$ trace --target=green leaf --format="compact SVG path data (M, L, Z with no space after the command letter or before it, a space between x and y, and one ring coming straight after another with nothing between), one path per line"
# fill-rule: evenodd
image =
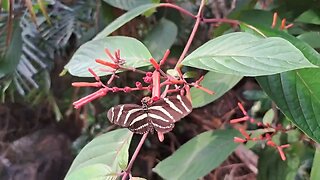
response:
M238 132L234 130L217 130L215 131L208 131L198 135L186 143L182 146L174 153L169 157L159 163L153 170L158 174L164 179L197 179L207 174L222 163L235 149L239 145L233 142L233 137L237 136Z
M96 36L93 40L95 40L103 38L110 35L111 33L119 28L129 21L145 12L146 12L161 5L162 4L147 4L135 8L122 15L111 23L98 34Z
M9 0L2 0L2 3L0 3L1 6L0 9L2 8L6 11L9 11L9 2L10 4ZM1 1L0 0L0 2L1 2Z
M267 98L269 97L265 94L265 92L261 90L245 90L243 93L244 98L248 99L247 100L256 101Z
M256 78L263 89L271 98L277 105L280 109L292 122L311 138L320 143L320 78L315 78L320 76L320 69L301 69L270 76L257 77Z
M262 10L256 9L249 9L251 10L246 10L242 12L241 13L237 19L237 20L248 23L249 24L256 24L267 25L271 25L273 20L273 12L269 11ZM277 23L275 27L277 28L278 27L281 25L281 20L278 16L277 18Z
M264 115L262 120L263 124L271 124L274 118L274 116L275 114L273 109L269 109L265 114L266 115Z
M319 180L320 178L320 170L319 172L320 166L320 150L318 147L315 152L314 159L313 158L313 163L312 167L311 172L310 180Z
M318 8L317 10L313 10L309 9L311 10L306 11L302 14L294 21L299 22L310 24L313 24L320 25L320 14Z
M87 171L91 172L90 169L95 165L100 167L100 170L96 170L98 176L100 172L116 173L120 173L124 166L126 166L128 162L128 156L129 158L128 150L131 140L133 133L127 129L118 129L113 131L103 134L94 139L83 148L73 162L66 176L68 176L76 172L80 172L84 168L88 168ZM110 168L107 170L101 170L104 168L108 167ZM104 166L102 168L101 163Z
M264 38L260 38L251 34L240 32L224 35L209 41L203 45L186 57L182 64L193 67L226 74L231 74L243 76L252 76L269 75L296 69L310 67L316 67L308 61L298 49L290 43L284 39L276 37Z
M117 178L117 174L112 173L112 171L110 167L104 164L95 164L87 166L86 166L77 170L73 172L64 179L67 180L107 180L114 180Z
M308 32L304 33L298 36L297 38L307 43L313 48L320 48L320 32Z
M158 60L162 58L166 50L170 48L176 40L178 28L177 27L174 23L164 18L160 20L160 21L147 35L143 42L148 48L154 58Z
M130 10L142 5L154 3L153 2L152 0L129 0L131 1L125 0L102 0L109 4L117 8L125 10Z
M14 28L13 35L8 48L4 55L2 57L0 53L0 78L1 78L6 75L14 72L20 60L22 51L22 44L21 29L18 23L18 21L15 21L14 24Z
M289 119L305 133L310 137L320 143L320 132L318 122L320 122L320 118L319 114L320 110L316 104L319 104L319 98L320 94L319 89L314 83L319 84L319 80L316 80L320 72L318 68L316 69L302 69L270 76L256 78L263 89L287 117ZM288 33L267 27L256 25L254 27L267 36L278 36L284 38L290 42L303 53L306 58L312 63L319 66L320 64L320 54L307 44L304 42L288 34ZM316 97L318 99L312 99Z
M203 81L201 83L202 86L206 88L215 92L215 94L211 95L197 88L193 87L191 89L192 104L193 108L196 108L201 107L210 103L217 99L223 95L238 83L242 78L242 76L240 76L225 74L214 72L208 72L204 77Z
M151 55L147 48L139 41L133 38L128 37L116 36L112 36L110 37L106 37L102 39L94 40L88 42L82 45L75 53L68 64L65 67L72 75L80 77L93 77L87 69L90 68L94 70L98 76L101 76L111 74L111 72L104 72L100 69L110 69L110 68L99 64L95 62L95 59L102 59L107 61L112 62L105 52L105 49L108 49L112 54L119 49L121 58L127 61L124 66L128 67L132 67L136 68L150 65L149 60L151 57Z
M277 30L278 29L273 29L269 27L258 25L254 25L255 28L258 29L259 32L264 34L265 36L272 37L281 37L287 40L288 41L303 53L303 54L309 61L315 65L320 66L320 54L316 51L309 45L305 42L283 31ZM246 24L243 23L242 25L251 28L251 27Z

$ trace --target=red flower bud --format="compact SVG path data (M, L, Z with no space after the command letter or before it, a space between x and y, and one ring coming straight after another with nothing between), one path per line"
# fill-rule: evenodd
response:
M129 87L128 86L124 87L124 90L123 91L127 93L132 91L133 90Z
M113 56L108 49L105 49L105 52L113 62L116 62L116 60Z
M99 82L92 82L94 83L88 82L74 82L73 81L72 86L77 87L101 87L101 83Z
M246 140L238 137L234 137L234 142L239 143L245 143L248 141Z
M137 81L135 84L137 88L141 89L142 87L142 83Z
M98 98L106 95L108 91L108 89L101 89L89 95L84 97L77 101L73 103L74 107L77 109L81 108L82 106Z
M119 65L117 64L106 61L100 59L96 59L95 61L100 64L107 66L113 69L118 69L119 67Z
M100 77L90 68L88 68L88 71L94 76L96 81L100 81Z
M160 62L160 66L164 64L168 57L170 53L170 51L171 50L167 49L161 61Z
M274 28L276 25L278 15L276 11L273 15L273 21L271 27L272 28Z
M241 118L238 118L230 120L230 123L233 124L246 121L250 119L249 118L248 116L245 116Z
M152 77L143 77L144 82L147 83L151 83L152 81Z
M286 23L286 19L285 18L283 19L282 20L280 29L282 30L285 29Z
M238 106L244 115L247 115L247 113L243 106L240 102L238 102Z
M151 72L147 72L146 75L148 77L152 77L153 73Z
M279 153L282 160L285 161L286 159L286 157L284 153L282 148L281 147L277 147L277 149Z
M267 140L267 145L269 146L276 147L277 146L273 141L269 140L268 142Z
M153 66L156 70L159 70L160 68L160 66L153 57L152 59L151 57L150 61Z

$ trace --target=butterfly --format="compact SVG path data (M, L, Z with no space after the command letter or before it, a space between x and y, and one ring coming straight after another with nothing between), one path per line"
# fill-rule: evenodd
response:
M170 131L174 128L174 123L189 114L192 110L192 104L185 96L177 95L175 96L169 96L158 100L150 104L146 101L142 100L142 105L132 104L123 104L115 106L108 110L107 116L109 120L113 123L118 125L122 127L126 127L134 133L143 134L147 132L154 132L154 130L158 132L166 133Z

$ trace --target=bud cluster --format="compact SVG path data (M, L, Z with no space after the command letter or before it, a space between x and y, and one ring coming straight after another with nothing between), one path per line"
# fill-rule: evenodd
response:
M248 133L245 129L241 128L238 129L240 133L241 133L243 137L234 137L234 142L241 143L246 143L249 141L260 141L264 142L267 146L275 148L279 153L280 156L283 161L287 159L286 158L284 151L282 150L291 146L289 144L281 145L277 145L272 139L275 135L282 132L286 132L290 130L292 130L292 128L287 128L289 129L283 128L281 124L274 126L268 123L265 124L261 122L257 122L254 118L250 117L249 115L241 103L238 103L238 107L242 112L244 116L240 118L230 120L230 123L233 124L245 122L248 122L252 124L257 124L258 128L263 130L261 134L256 137L252 137L252 134Z

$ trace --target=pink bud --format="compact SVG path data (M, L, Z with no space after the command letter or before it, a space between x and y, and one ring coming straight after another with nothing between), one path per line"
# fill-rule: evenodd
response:
M142 87L142 83L137 81L135 84L137 88L141 89Z
M146 75L148 77L152 77L153 73L151 72L147 72Z
M128 86L124 87L124 90L123 91L127 93L132 91L133 90L129 87Z
M244 115L247 115L247 113L243 106L239 101L238 104L238 105L240 109Z
M154 58L151 58L150 61L152 65L153 65L156 70L159 70L160 68L160 66Z

